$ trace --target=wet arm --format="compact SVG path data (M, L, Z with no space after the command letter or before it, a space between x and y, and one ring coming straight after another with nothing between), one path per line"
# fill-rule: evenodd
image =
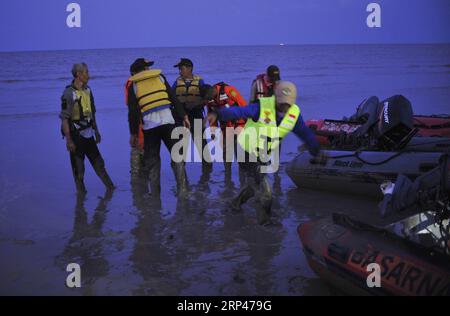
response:
M130 134L133 135L138 135L139 131L139 126L140 116L138 103L134 90L133 85L131 85L128 89L128 97L127 101L128 107L128 118Z
M91 89L90 94L91 103L92 113L92 128L96 131L98 132L99 131L98 128L96 121L96 109L95 102L92 91Z
M72 93L69 89L66 89L63 94L61 98L61 111L59 116L61 120L62 128L63 133L67 141L71 141L70 127L70 123L69 123L73 109L74 104L73 100Z
M65 118L63 119L62 120L62 130L65 137L68 142L72 141L71 138L70 128L69 124L69 120Z

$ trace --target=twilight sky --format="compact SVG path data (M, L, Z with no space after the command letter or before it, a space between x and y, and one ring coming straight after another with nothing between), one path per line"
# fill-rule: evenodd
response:
M450 43L450 0L228 0L224 1L210 0L130 0L126 1L108 0L15 0L13 1L1 1L0 8L1 37L0 51L141 47L230 45L295 44L374 43ZM66 19L69 14L65 9L70 2L77 2L81 8L81 28L69 28L66 24ZM373 2L381 5L381 28L369 28L366 24L366 19L369 14L366 10L367 5Z

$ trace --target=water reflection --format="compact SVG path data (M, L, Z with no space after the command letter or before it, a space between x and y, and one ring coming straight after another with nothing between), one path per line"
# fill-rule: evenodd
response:
M102 229L106 219L107 211L107 206L113 195L113 191L107 190L103 197L99 198L97 206L95 207L91 222L89 222L88 213L85 206L86 200L86 196L82 194L77 195L75 209L75 213L72 234L62 253L55 258L56 262L65 270L68 263L78 263L81 268L83 293L89 294L91 287L97 279L108 275L109 271L109 264L104 255L104 236Z

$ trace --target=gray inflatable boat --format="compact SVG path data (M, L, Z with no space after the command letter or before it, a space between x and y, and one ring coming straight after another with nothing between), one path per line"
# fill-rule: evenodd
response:
M398 152L364 151L360 152L346 151L331 151L323 151L330 157L326 162L318 161L306 151L296 156L293 161L288 164L286 171L289 176L299 188L306 188L333 191L342 193L359 194L379 198L383 197L379 185L388 179L394 183L399 173L414 179L423 174L438 166L442 153L434 152L420 152L404 151Z

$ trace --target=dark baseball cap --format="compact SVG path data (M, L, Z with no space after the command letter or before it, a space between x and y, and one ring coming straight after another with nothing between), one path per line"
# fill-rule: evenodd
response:
M142 58L137 58L130 67L130 73L136 73L141 71L145 69L145 67L151 67L154 63L154 61L150 61L146 59Z
M179 63L175 65L174 64L174 68L178 68L182 66L193 67L193 62L189 59L185 58L181 58Z
M279 68L275 65L270 65L267 69L267 75L271 80L273 82L281 80L280 73L280 72Z

